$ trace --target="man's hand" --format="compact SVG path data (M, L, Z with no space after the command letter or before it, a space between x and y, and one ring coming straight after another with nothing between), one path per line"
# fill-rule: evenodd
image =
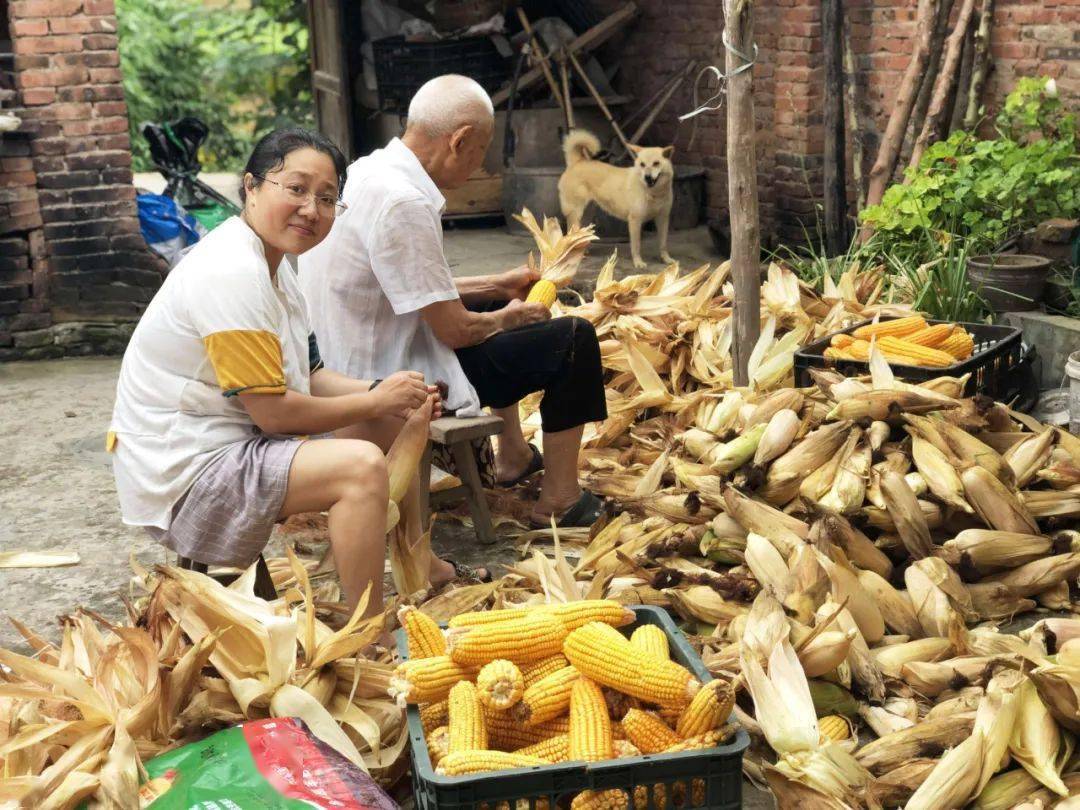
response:
M495 280L499 290L501 300L525 300L531 288L540 277L539 272L523 265L495 276Z
M383 380L372 392L378 399L381 414L406 418L411 411L423 405L430 394L433 387L425 384L423 374L412 371L401 371L393 374Z
M510 301L501 311L503 318L502 329L507 330L549 320L552 312L543 304L538 302L526 303L515 299Z

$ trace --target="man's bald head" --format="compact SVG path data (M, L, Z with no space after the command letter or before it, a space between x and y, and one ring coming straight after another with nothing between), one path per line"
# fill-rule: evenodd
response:
M489 130L493 127L494 117L493 104L487 92L473 79L458 74L448 74L429 80L416 92L409 105L406 130L432 139L448 135L468 125L481 130Z

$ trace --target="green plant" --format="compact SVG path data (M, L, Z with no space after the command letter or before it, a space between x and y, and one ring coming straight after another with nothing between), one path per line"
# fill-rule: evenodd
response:
M971 322L981 320L988 314L988 306L972 288L968 278L968 260L972 253L969 243L962 238L954 237L938 240L928 231L924 230L916 237L919 242L908 252L885 250L882 255L890 272L890 296L895 300L910 302L914 309L933 319L954 322ZM920 263L911 260L916 255L926 259Z
M117 0L119 44L135 171L154 170L141 131L142 123L171 121L186 115L198 116L211 128L201 159L208 170L238 170L256 139L269 130L286 124L311 125L312 115L305 6L303 0L253 0L243 8L238 2L210 7L197 0Z
M969 132L956 131L947 139L931 145L916 168L907 170L905 183L890 186L880 204L863 210L861 220L875 229L885 246L912 241L912 235L924 230L961 236L972 253L989 251L1006 239L1048 217L1080 215L1080 159L1077 154L1075 116L1064 110L1051 79L1022 79L1009 96L996 122L999 138L984 140Z

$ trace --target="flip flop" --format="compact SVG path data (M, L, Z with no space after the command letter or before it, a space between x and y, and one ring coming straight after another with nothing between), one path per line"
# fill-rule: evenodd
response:
M522 483L527 479L544 469L544 460L542 455L539 450L535 445L530 443L529 447L532 453L532 457L525 469L520 475L513 479L508 481L497 481L497 486L501 488L510 488Z
M556 528L590 527L600 518L604 510L602 499L584 489L577 502L562 514L556 521ZM546 522L530 519L531 528L538 529L550 528L550 521Z
M454 569L456 579L461 579L472 580L479 583L489 583L493 580L490 570L483 568L479 569L450 559L444 559L444 562L450 563ZM478 572L482 570L484 571L483 576Z

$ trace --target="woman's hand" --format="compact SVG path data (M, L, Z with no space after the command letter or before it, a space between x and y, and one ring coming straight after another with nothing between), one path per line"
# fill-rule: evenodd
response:
M404 418L413 410L424 404L430 394L433 387L425 384L423 374L413 371L401 371L393 374L383 380L371 393L378 398L380 412L384 414Z

